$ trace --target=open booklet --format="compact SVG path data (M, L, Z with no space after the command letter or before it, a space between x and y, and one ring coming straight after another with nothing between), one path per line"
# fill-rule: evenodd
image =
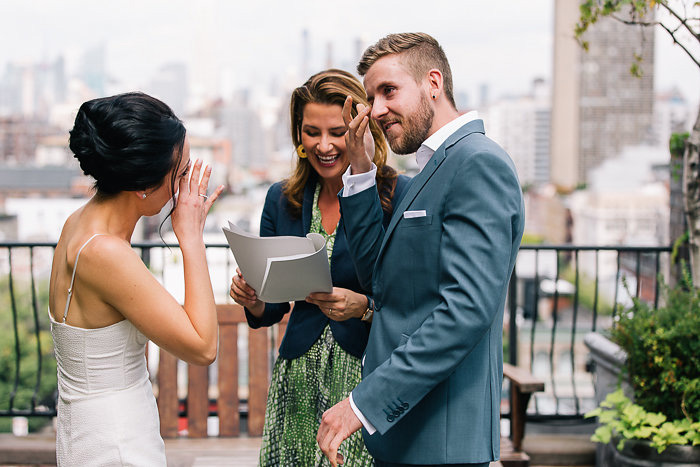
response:
M261 301L273 303L302 300L311 292L332 292L332 285L325 239L321 234L310 233L305 237L288 236L260 237L246 232L230 222L223 230L235 259L245 279L256 291L258 297Z

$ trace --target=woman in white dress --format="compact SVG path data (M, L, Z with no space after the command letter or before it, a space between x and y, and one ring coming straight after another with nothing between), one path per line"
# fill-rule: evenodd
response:
M190 149L184 126L167 105L143 93L130 93L88 101L81 106L70 134L70 147L84 172L94 178L96 192L92 198L66 221L55 251L50 282L49 311L58 369L57 461L59 466L103 466L107 465L166 466L156 403L148 377L144 347L149 339L161 348L190 363L208 365L214 361L217 351L217 321L214 299L206 261L203 228L208 210L224 188L219 187L207 197L207 188L211 172L200 160L190 165ZM184 306L179 304L153 276L129 243L136 224L141 217L158 214L171 199L175 205L171 212L172 225L183 255L185 293Z

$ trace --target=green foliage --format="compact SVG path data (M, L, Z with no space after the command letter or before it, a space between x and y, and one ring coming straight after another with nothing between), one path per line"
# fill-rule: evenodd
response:
M529 233L525 232L523 235L521 242L522 245L536 245L544 243L544 238L542 235Z
M39 359L37 353L37 337L33 332L29 332L23 324L19 323L18 330L20 346L19 373L19 379L16 392L14 396L13 407L17 409L27 409L31 407L34 390L37 385L37 377L39 369ZM14 331L11 327L3 326L0 329L0 406L4 409L9 409L11 396L15 385L15 377L17 373L14 340ZM37 397L34 401L36 405L53 405L53 397L56 390L56 364L52 354L52 337L47 331L40 331L39 340L41 347L41 377L39 381Z
M685 270L677 286L671 288L662 282L660 286L665 305L655 309L645 302L635 298L631 308L617 317L618 321L611 331L611 337L627 354L626 372L634 393L635 402L650 411L663 413L670 419L686 418L700 422L700 338L700 290L693 287L689 273Z
M693 422L686 418L668 421L667 416L661 413L647 411L643 407L632 402L624 394L622 388L609 394L599 407L587 413L585 418L597 417L600 425L590 440L606 444L618 438L617 450L622 450L625 440L633 439L648 440L652 446L661 454L670 444L687 445L700 445L700 422Z
M660 453L670 444L691 445L700 445L700 338L700 289L693 288L689 272L685 267L678 285L672 288L662 282L660 286L664 305L655 309L641 300L633 298L633 305L618 316L616 324L610 331L610 338L626 352L627 358L624 370L633 391L634 403L628 399L620 389L608 395L598 408L588 413L586 417L598 417L600 425L591 440L606 443L619 438L618 449L622 449L624 441L630 439L648 440Z
M576 39L586 52L589 48L589 43L582 38L585 32L602 17L613 16L624 9L629 11L635 18L642 18L654 7L656 2L653 0L585 0L580 4L579 11L580 12L579 21L576 25L574 31ZM640 73L639 64L641 61L641 57L635 55L635 62L632 67L632 75L639 76L635 73Z
M14 305L17 315L17 340L19 344L19 368L17 368L17 349L15 337L15 325L13 321L13 301L9 293L9 284L8 277L0 278L0 408L6 410L10 408L10 402L13 395L12 408L22 410L29 409L33 406L53 406L57 383L56 378L56 363L53 354L53 343L48 327L46 311L39 311L39 329L37 334L35 327L34 314L34 306L32 302L31 284L15 277L14 288ZM44 282L37 289L37 310L46 310L48 284ZM50 422L50 417L30 417L30 430L35 430L44 424ZM0 424L0 432L10 431L11 418L4 418Z
M596 290L595 280L583 274L580 274L577 285L575 268L569 267L562 273L562 278L577 286L578 294L578 301L580 306L592 311L595 307L599 315L608 316L612 315L613 307L613 300L601 294L600 289Z
M674 241L671 253L670 258L672 264L677 264L679 254L680 254L681 247L686 246L689 240L689 233L687 230L682 234Z
M672 156L678 158L682 158L685 150L686 142L690 136L688 132L683 133L673 133L670 138L669 143L669 149Z
M643 75L643 70L641 66L643 59L642 54L634 53L634 60L630 66L630 74L637 78L641 78Z

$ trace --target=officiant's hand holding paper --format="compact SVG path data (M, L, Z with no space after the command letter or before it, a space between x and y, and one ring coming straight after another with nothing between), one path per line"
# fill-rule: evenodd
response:
M367 296L344 288L334 287L332 293L326 293L318 292L312 293L306 298L306 302L312 303L318 306L324 314L334 321L344 321L351 318L361 318L367 309L368 305L368 301Z
M265 303L258 299L256 292L245 280L239 268L236 268L236 275L233 276L230 291L231 298L238 304L248 309L250 313L257 317L262 316L265 307Z

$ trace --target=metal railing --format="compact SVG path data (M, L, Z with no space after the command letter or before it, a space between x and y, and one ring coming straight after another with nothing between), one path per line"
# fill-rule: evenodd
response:
M610 328L617 310L629 303L631 295L658 304L660 290L657 278L667 274L671 247L536 246L526 245L521 247L516 267L510 282L504 330L504 359L526 369L545 381L546 390L532 397L527 420L578 422L594 405L592 375L586 371L587 350L583 346L583 338L588 332ZM56 415L55 363L47 313L49 276L55 243L1 242L0 247L0 417L27 416L51 417ZM132 245L163 285L178 299L182 299L182 263L178 245L159 242L145 242ZM226 244L207 244L207 253L217 304L231 303L228 290L235 264ZM244 403L247 390L248 359L244 350L238 357ZM269 347L272 362L276 347L273 339Z
M611 328L616 313L631 304L632 297L659 304L660 279L668 275L671 247L586 246L567 245L547 246L523 245L520 250L516 267L510 282L507 309L507 349L504 358L511 363L524 368L545 381L545 391L534 395L530 403L527 421L558 422L582 422L584 414L595 407L593 375L587 371L588 351L583 342L586 333Z

